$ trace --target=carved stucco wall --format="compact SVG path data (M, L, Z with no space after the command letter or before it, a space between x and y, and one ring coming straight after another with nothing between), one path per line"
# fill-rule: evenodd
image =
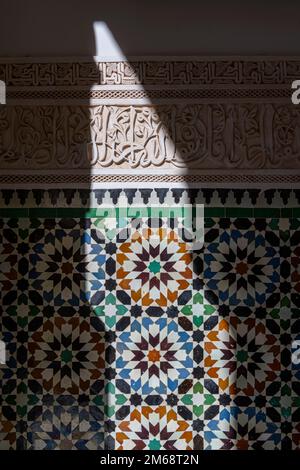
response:
M0 62L0 79L7 84L7 105L0 108L0 182L5 184L21 182L52 181L110 181L120 177L127 179L155 180L163 178L177 182L181 178L196 181L249 181L300 182L300 108L291 103L291 82L300 77L300 58L210 58L138 60L125 62L100 62L88 60L8 60Z

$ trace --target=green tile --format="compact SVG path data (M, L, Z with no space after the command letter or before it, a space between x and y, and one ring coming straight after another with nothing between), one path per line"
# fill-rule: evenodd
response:
M300 217L300 207L296 207L298 208L293 208L293 217L297 217L296 218Z
M280 209L278 208L254 208L254 217L259 218L280 218Z
M293 230L298 230L300 226L300 220L297 218L291 218L290 221L290 228Z
M213 217L225 217L225 208L223 207L205 207L204 210L204 215L206 218Z
M75 216L77 217L88 218L94 218L104 216L103 211L99 211L99 209L95 208L87 208L85 209L78 209L80 210L79 215ZM110 208L107 212L107 217L111 217Z
M205 217L204 220L204 224L205 228L210 228L214 226L215 225L215 221L211 218Z
M62 218L82 218L95 217L95 215L91 215L96 213L96 209L80 208L57 208L57 217Z
M238 218L243 217L247 218L249 217L253 217L253 210L252 208L248 208L239 207L235 208L226 208L226 217L236 217Z
M56 216L57 209L55 208L29 208L29 217L32 218L55 218Z
M279 229L279 225L280 219L278 218L273 218L269 221L268 225L270 229L271 228L273 230L277 230Z
M282 208L281 211L281 217L285 218L289 218L292 217L293 211L293 209L291 208Z
M3 218L21 218L28 217L28 208L1 208L0 211L0 217Z
M56 217L65 218L86 218L109 217L115 217L118 212L118 208L84 208L65 207L61 208L4 208L0 209L0 217L11 218L27 217L36 218L52 218ZM204 215L206 218L223 217L251 217L272 218L289 217L300 218L300 207L294 208L255 208L233 207L229 208L223 207L204 207ZM186 215L182 212L182 208L175 208L177 211L172 208L163 208L163 216L179 216ZM160 208L154 208L154 214L161 212ZM141 208L141 212L144 213L145 208ZM149 208L145 209L149 211Z

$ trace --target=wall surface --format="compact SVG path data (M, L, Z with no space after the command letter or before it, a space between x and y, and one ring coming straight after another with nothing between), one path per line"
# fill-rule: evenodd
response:
M182 0L164 1L154 0L141 2L137 0L121 1L88 0L84 2L84 8L81 0L52 1L44 2L36 0L21 1L11 0L2 0L0 20L0 56L40 56L95 55L97 45L93 30L93 22L105 22L125 55L198 55L241 54L296 55L300 53L300 3L293 1L283 1L261 2L257 0L245 2L213 0L209 1ZM107 55L106 45L99 45L98 55Z
M285 55L300 55L300 3L292 2L191 1L0 1L0 57L0 77L7 85L7 106L0 107L0 337L6 345L7 360L0 370L0 449L300 449L300 365L292 361L295 343L299 341L300 281L300 190L300 114L290 99L290 81L300 77L300 60ZM180 211L196 203L204 205L204 242L201 249L189 249L180 229L192 220ZM182 60L124 61L124 57L136 55L180 55ZM113 214L121 196L129 208L125 222ZM102 55L104 60L51 60L55 56L89 56ZM282 55L277 58L252 59L212 58L231 55ZM191 55L211 56L194 61L186 58ZM147 211L160 206L159 216ZM24 56L47 58L24 60Z

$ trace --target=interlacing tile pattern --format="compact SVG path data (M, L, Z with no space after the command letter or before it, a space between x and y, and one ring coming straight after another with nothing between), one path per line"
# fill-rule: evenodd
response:
M4 190L0 192L0 279L1 339L6 343L7 363L0 366L0 449L17 449L300 449L300 365L297 360L297 342L300 338L300 192L295 190L254 190L156 188L137 190ZM181 237L178 228L185 222L178 217L171 224L166 216L156 217L153 224L144 213L134 217L130 231L98 210L116 204L120 195L127 198L128 204L139 203L142 208L153 203L177 208L187 203L205 204L205 234L203 247L193 251Z

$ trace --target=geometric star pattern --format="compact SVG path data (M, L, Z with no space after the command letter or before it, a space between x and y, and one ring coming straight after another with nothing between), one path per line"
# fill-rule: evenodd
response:
M182 238L179 229L185 222L182 217L172 221L163 216L150 221L149 217L135 216L131 229L125 236L124 225L105 223L103 212L97 216L97 206L117 201L115 190L91 191L90 199L96 201L95 210L88 208L77 190L73 191L73 201L61 190L27 190L13 195L5 190L0 191L1 204L4 209L0 219L0 335L6 346L6 366L0 365L0 449L141 449L145 450L240 449L300 449L300 364L297 360L297 346L300 341L300 216L296 191L289 190L289 198L278 191L265 194L256 208L257 193L250 190L227 190L226 194L218 189L187 190L156 188L146 192L131 190L125 194L129 204L139 198L141 206L150 206L151 199L176 208L196 200L205 205L205 231L203 248L191 249ZM19 203L13 209L10 203L11 197ZM289 208L287 199L295 202Z
M117 279L119 287L127 291L134 302L139 302L143 306L147 306L164 307L175 302L181 292L187 290L192 279L192 271L191 267L192 259L191 253L187 252L186 243L180 241L176 231L164 228L143 228L140 230L134 230L130 238L120 245L117 255Z

